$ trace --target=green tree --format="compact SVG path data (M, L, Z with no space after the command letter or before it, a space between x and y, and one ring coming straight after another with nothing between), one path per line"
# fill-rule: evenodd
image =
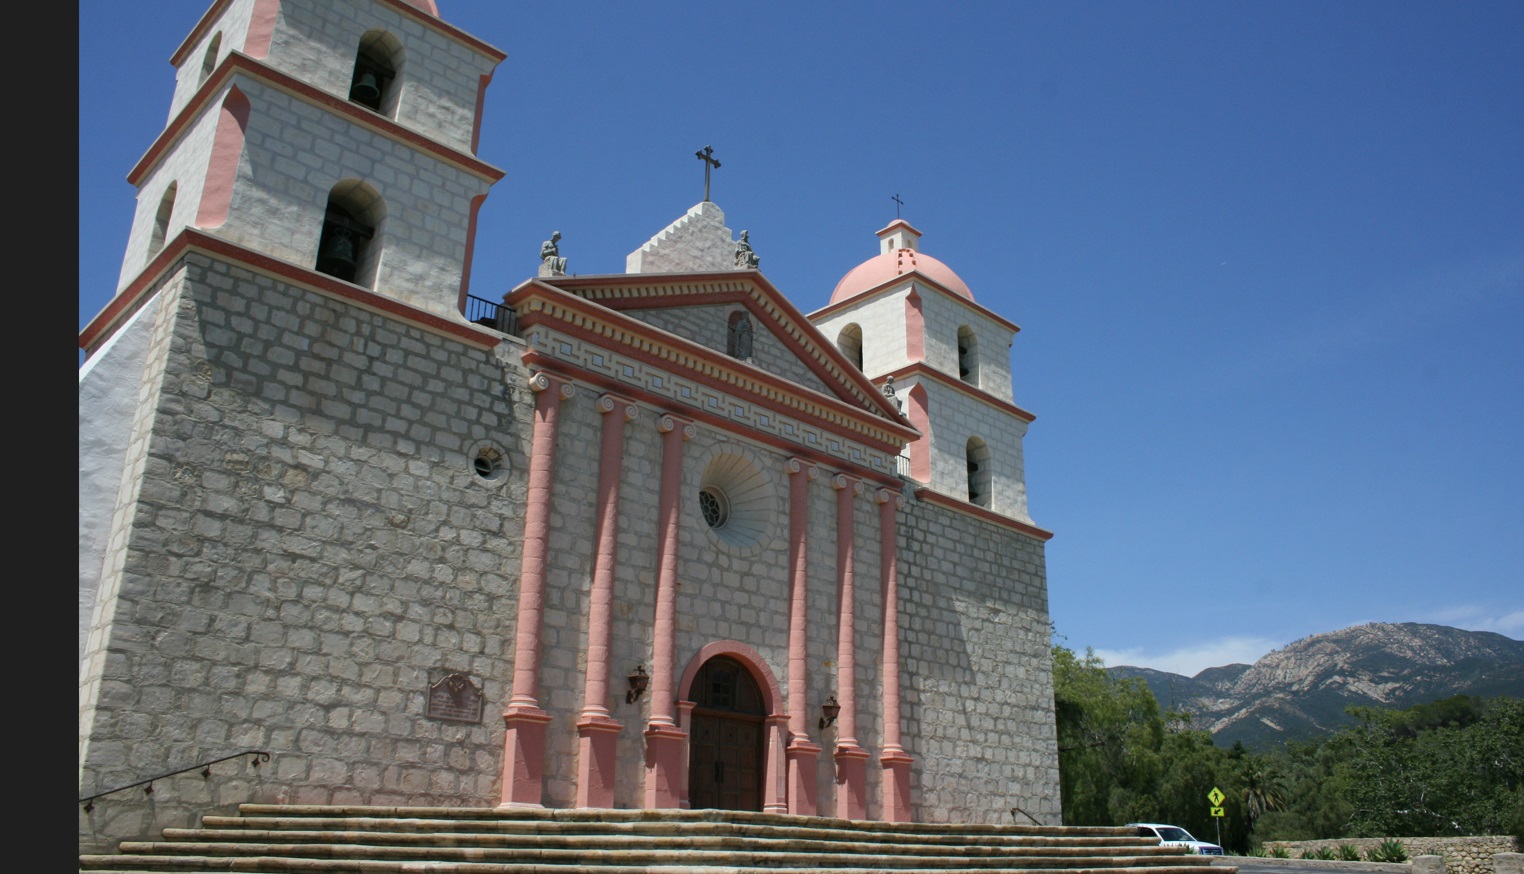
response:
M1072 825L1118 825L1133 821L1159 821L1180 825L1205 841L1217 837L1217 825L1210 816L1208 792L1219 785L1228 795L1229 819L1222 824L1224 845L1245 842L1246 829L1231 825L1241 819L1241 805L1233 795L1238 763L1232 754L1214 746L1209 733L1184 729L1190 720L1182 714L1165 714L1142 679L1118 679L1107 673L1101 660L1088 650L1082 657L1062 645L1053 646L1054 681L1063 822Z
M1088 650L1082 658L1065 646L1053 646L1054 688L1063 820L1067 824L1119 824L1143 817L1160 775L1160 750L1165 732L1164 719L1153 696L1141 679L1119 680L1108 675L1101 660Z
M1243 807L1243 818L1247 832L1253 833L1256 824L1265 814L1285 806L1287 795L1284 777L1268 757L1246 754L1242 758L1242 765L1239 773Z

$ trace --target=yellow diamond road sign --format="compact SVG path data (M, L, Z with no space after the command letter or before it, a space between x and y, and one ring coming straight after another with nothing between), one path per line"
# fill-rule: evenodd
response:
M1224 794L1218 788L1214 787L1208 795L1209 800L1214 807L1220 806L1225 798ZM1213 814L1217 816L1222 814Z

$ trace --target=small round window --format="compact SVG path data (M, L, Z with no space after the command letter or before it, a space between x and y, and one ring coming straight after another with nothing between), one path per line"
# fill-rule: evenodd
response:
M728 501L723 491L714 486L708 486L700 490L699 503L702 514L709 527L713 529L723 528L729 520L730 511Z
M476 476L487 482L496 482L503 477L508 467L508 462L505 452L499 447L488 442L482 442L473 447L469 454L472 469Z

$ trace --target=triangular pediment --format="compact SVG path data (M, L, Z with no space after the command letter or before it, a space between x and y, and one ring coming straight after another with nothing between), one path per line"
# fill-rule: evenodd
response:
M808 319L757 271L735 270L713 273L630 274L549 278L534 283L560 290L617 315L647 325L655 334L668 336L708 358L708 366L717 369L764 372L776 380L828 397L896 425L908 425L896 406L831 344ZM732 354L730 334L733 315L744 311L753 331L751 356L742 358ZM523 286L509 297L520 297Z

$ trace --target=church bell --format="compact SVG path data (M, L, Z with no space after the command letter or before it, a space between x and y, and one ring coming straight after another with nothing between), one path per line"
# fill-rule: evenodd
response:
M381 93L378 77L373 71L365 70L356 78L350 94L351 100L374 109L379 109Z
M330 233L325 233L317 267L320 272L349 281L353 280L356 268L356 256L354 240L348 229L338 226L330 226Z

